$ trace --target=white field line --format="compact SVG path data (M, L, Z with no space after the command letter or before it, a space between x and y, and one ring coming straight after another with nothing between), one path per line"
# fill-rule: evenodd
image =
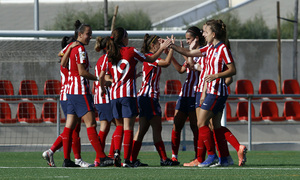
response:
M136 168L121 168L124 169L158 169L181 170L194 169L217 170L235 170L239 169L246 170L300 170L300 168L276 168L268 167L270 168L252 167L216 167L212 168L206 167L208 168L189 167L148 167L140 167ZM87 170L91 170L110 169L115 169L118 167L109 167L83 168L73 167L75 168L68 167L70 168L60 167L55 167L57 169L70 169ZM34 169L32 168L39 169L53 169L54 167L0 167L0 169Z

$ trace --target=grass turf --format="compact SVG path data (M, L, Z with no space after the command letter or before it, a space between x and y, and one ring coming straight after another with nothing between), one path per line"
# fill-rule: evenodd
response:
M149 163L149 167L127 168L108 167L102 168L61 168L63 160L63 152L56 152L54 156L57 168L50 168L41 157L42 152L0 152L0 179L87 179L131 179L150 179L154 180L159 179L178 179L182 180L187 179L268 179L300 179L300 152L294 151L252 151L247 153L247 162L245 167L238 167L238 159L235 152L231 152L232 158L234 159L235 165L227 167L208 168L188 167L182 167L183 162L190 162L194 155L193 152L186 151L179 153L179 160L182 164L176 167L160 167L158 152L140 152L139 157L143 163ZM90 162L94 162L95 152L82 152L82 156L85 161Z

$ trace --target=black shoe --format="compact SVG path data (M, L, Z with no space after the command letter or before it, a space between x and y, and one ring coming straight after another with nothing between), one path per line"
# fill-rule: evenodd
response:
M180 164L180 162L176 161L172 161L171 159L167 158L165 161L161 160L160 165L163 166L176 166Z
M131 163L135 166L133 167L144 167L148 166L148 164L142 163L141 163L139 159L136 160Z
M134 164L129 161L131 160L126 160L125 158L123 165L123 167L127 167L132 168L134 167Z
M110 166L114 165L114 160L106 156L107 157L101 158L100 159L100 165L98 166L103 167Z
M115 150L114 153L114 166L119 167L121 167L121 163L120 152L119 150Z
M75 164L75 162L74 162L69 159L64 159L64 161L62 167L80 167L80 166Z

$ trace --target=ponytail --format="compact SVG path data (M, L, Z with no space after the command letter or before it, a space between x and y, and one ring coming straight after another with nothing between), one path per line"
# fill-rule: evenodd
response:
M160 37L156 35L151 35L151 36L147 33L146 35L145 33L142 49L141 47L141 52L144 53L148 53L150 51L151 47L150 45L153 43L153 44L157 44L156 43Z
M120 47L119 45L114 42L114 38L110 37L106 37L107 39L106 46L106 50L109 63L110 61L113 65L117 65L117 64L121 58Z
M100 52L102 50L106 52L106 46L108 39L111 39L108 37L103 38L100 36L99 35L96 39L95 47L94 48L96 52Z

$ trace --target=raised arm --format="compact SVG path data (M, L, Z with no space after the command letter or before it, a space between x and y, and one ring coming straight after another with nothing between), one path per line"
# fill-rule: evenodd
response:
M171 43L171 39L168 38L167 40L163 41L161 41L160 47L158 51L154 54L151 56L146 56L146 60L144 61L149 62L153 62L161 55L163 51L169 47Z
M69 46L64 54L60 52L60 55L62 55L61 64L61 66L66 67L67 67L68 62L70 54L70 53L72 49L73 48L80 44L80 43L76 41L77 42L74 42Z
M174 44L171 44L170 47L171 48L178 52L179 53L186 56L191 57L201 57L203 56L200 50L199 49L195 49L191 50L183 48ZM192 41L191 46L194 46L196 42L196 39Z

